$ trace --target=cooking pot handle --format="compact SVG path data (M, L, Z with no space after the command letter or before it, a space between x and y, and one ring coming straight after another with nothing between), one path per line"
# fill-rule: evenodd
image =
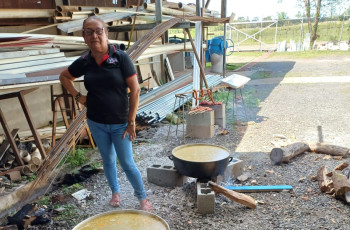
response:
M167 157L169 158L169 159L173 161L173 155L171 155Z
M232 162L233 158L234 157L229 157L229 158L228 162Z

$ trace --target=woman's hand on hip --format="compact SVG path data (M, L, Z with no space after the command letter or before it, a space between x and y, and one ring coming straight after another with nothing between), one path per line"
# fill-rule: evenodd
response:
M87 96L83 95L79 98L79 101L78 102L86 107L87 106L86 101L87 103Z
M127 133L128 135L129 133L129 138L132 142L133 141L137 138L136 137L135 125L128 125L123 135L123 139L125 139Z

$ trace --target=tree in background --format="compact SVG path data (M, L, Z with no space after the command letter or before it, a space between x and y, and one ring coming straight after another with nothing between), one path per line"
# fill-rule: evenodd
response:
M289 18L286 12L278 12L277 14L278 20L284 20Z
M241 16L242 17L238 17L237 20L237 21L242 22L246 21L245 17Z
M313 46L315 42L318 37L317 33L318 25L321 15L324 16L332 16L342 9L345 6L349 6L350 0L296 0L296 4L300 7L304 8L304 10L306 18L308 25L308 30L310 34L310 47L314 47ZM316 18L315 19L312 25L312 18ZM280 3L284 0L279 0Z
M263 21L271 21L272 20L272 16L267 16L263 18Z

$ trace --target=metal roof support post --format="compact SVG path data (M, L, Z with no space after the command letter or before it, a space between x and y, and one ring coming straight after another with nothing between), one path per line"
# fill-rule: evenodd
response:
M201 53L202 49L202 26L200 21L199 21L195 23L195 48L194 52L198 51L197 52L198 56ZM200 68L199 64L200 60L196 61L198 62L194 61L193 68L193 90L195 90L198 92L199 92L200 86ZM192 107L193 107L197 106L194 104L196 103L195 99L192 99ZM204 72L204 76L205 78L205 74ZM198 94L197 97L199 96Z
M162 23L162 0L157 0L155 1L156 15L156 24L158 25ZM161 68L160 73L161 74L160 78L161 78L163 82L167 82L166 79L165 73L165 69L164 65L165 63L164 61L166 57L165 54L161 54L160 57L160 64ZM161 35L162 39L162 44L164 44L165 37L164 34Z
M223 79L226 75L226 48L227 50L226 41L226 23L224 23L224 45L223 62L223 71L222 73ZM221 18L225 18L226 17L227 1L228 0L222 0L221 3Z

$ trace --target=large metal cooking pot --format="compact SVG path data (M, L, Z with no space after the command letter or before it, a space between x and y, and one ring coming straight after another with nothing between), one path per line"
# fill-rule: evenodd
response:
M96 215L85 220L74 227L73 230L135 230L170 230L169 225L160 217L154 214L145 211L137 210L115 210Z
M175 167L180 174L200 179L209 180L219 175L219 174L223 174L228 164L228 162L232 161L232 157L230 157L230 151L223 147L215 145L207 144L190 144L186 145L179 146L173 149L172 154L169 158L173 161Z

